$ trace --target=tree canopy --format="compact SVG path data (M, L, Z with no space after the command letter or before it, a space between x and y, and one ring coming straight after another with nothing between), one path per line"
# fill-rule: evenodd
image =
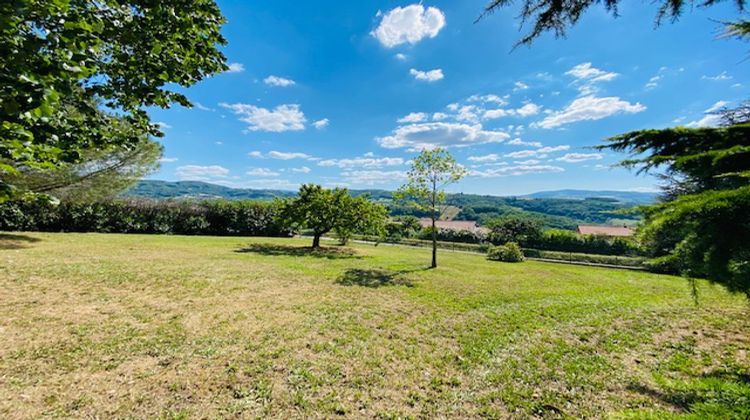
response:
M189 86L206 77L227 69L224 56L217 47L226 43L220 32L224 19L214 0L13 0L0 3L0 200L10 196L15 187L6 180L22 168L47 169L66 163L79 163L86 151L116 148L133 149L144 136L162 136L157 124L152 124L145 109L152 106L167 107L175 103L191 106L186 96L170 89L170 85Z
M396 200L405 201L419 210L427 212L432 222L432 235L433 247L431 268L437 267L437 232L435 224L445 210L446 193L445 188L449 185L457 182L467 174L465 168L457 163L453 157L447 150L440 148L429 150L423 150L420 155L413 159L411 168L408 174L408 182L393 194Z
M618 17L618 6L621 0L570 0L566 1L554 0L522 0L520 16L523 25L531 21L531 30L518 41L516 45L527 45L546 32L553 32L556 37L565 37L568 28L575 25L589 8L596 5L603 5L606 11ZM661 24L665 19L676 21L686 9L694 6L707 7L717 4L721 0L702 0L698 1L678 0L657 0L658 7L655 19L657 25ZM747 36L749 21L740 20L736 22L725 23L729 35L735 36ZM514 4L514 0L491 0L477 20L501 8L508 7ZM733 0L740 12L745 11L746 0Z
M710 128L692 128L680 127L657 130L642 130L615 136L598 148L629 152L633 157L622 162L622 166L645 172L661 171L660 177L666 182L663 202L640 208L645 217L638 235L652 256L654 265L669 271L673 270L692 278L705 278L724 285L730 290L750 295L750 186L750 120L742 110L748 108L746 103L738 108L723 111L723 126Z
M365 196L352 197L347 189L340 188L326 189L319 185L307 184L301 186L297 197L284 200L280 202L279 219L281 223L294 229L310 229L313 234L313 248L318 248L320 244L320 238L324 235L335 230L346 238L353 233L372 234L379 234L383 231L387 215L387 209L382 205L372 202Z

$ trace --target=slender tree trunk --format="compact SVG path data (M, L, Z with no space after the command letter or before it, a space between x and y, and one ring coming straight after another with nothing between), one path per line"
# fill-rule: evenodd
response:
M435 216L433 211L432 220L432 259L431 268L437 268L437 234Z
M312 247L314 249L316 249L320 248L320 240L321 234L316 232L314 235Z

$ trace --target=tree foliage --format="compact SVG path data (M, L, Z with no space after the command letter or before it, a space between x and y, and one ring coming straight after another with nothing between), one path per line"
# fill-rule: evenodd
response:
M531 30L518 41L516 45L528 45L545 32L553 32L556 37L565 37L568 28L575 25L589 8L596 5L603 5L606 11L617 17L620 0L522 0L520 16L523 25L531 21ZM686 8L690 8L697 4L700 7L708 7L717 4L721 0L700 0L696 2L684 0L657 0L658 8L655 20L657 26L667 19L675 21L679 18ZM477 21L501 8L511 6L515 0L491 0ZM731 35L747 35L748 31L747 21L742 20L726 24L728 31L732 32ZM744 11L746 0L733 0L739 10Z
M168 107L174 103L191 106L186 96L169 89L169 85L189 86L210 75L226 70L225 59L217 47L226 42L219 32L224 20L214 0L12 0L0 2L0 191L0 199L7 198L15 188L6 178L24 168L44 170L66 163L79 163L88 151L112 148L130 149L136 147L144 136L162 136L158 126L150 123L145 107Z
M383 231L387 216L387 210L384 206L371 202L366 196L352 197L347 190L342 188L326 189L318 185L306 184L301 186L297 197L280 201L279 221L285 225L295 230L308 229L313 233L313 248L319 248L321 236L335 230L342 237L348 239L352 233L371 234L380 235Z
M657 130L641 130L613 137L599 148L628 152L634 157L621 163L624 167L637 168L639 172L662 171L666 185L662 203L641 208L645 216L639 235L653 259L652 264L667 271L675 270L691 278L705 278L723 284L730 290L745 293L750 297L750 211L750 119L743 120L737 109L723 111L725 126L710 128L690 128L680 127Z
M446 209L445 203L446 195L445 188L449 185L457 182L466 175L466 170L456 162L452 155L447 150L440 148L429 150L423 150L412 162L412 166L408 174L408 182L394 193L394 199L407 202L412 206L428 214L432 222L432 231L433 247L431 268L437 267L437 231L435 223Z

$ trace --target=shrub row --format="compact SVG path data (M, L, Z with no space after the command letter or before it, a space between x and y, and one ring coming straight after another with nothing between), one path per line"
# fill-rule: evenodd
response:
M634 257L590 254L565 252L551 251L524 248L523 252L526 257L572 262L588 263L610 265L622 266L640 268L647 268L646 259L642 257Z
M211 200L207 201L160 201L136 199L117 200L89 203L67 202L56 204L40 199L4 203L0 205L0 230L14 231L136 233L181 234L187 235L288 236L289 231L275 222L276 208L272 203L247 201Z
M540 236L529 238L520 244L524 247L543 250L604 255L633 256L640 255L641 251L636 242L632 238L614 237L616 238L594 235L580 235L574 232L558 230L550 230L542 233Z

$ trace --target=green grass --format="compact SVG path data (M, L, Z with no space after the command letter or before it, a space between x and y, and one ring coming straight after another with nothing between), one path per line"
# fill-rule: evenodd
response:
M694 304L688 283L683 279L633 271L533 262L510 264L485 261L484 256L440 251L438 269L426 270L430 250L404 247L360 245L311 253L302 248L308 241L277 239L84 234L0 234L0 418L89 417L221 418L226 417L373 417L377 418L506 417L745 418L750 414L750 307L743 297L729 295L718 287L699 282L699 306Z

